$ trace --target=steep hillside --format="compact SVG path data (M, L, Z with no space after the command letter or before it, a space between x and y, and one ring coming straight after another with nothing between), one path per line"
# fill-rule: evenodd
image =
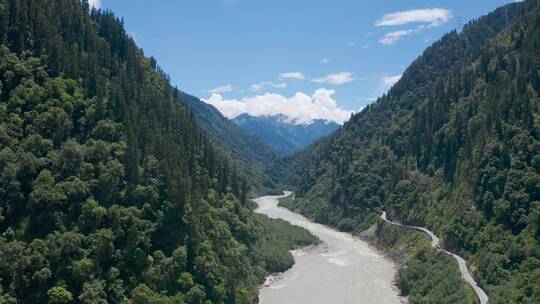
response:
M290 267L292 258L287 250L315 240L306 231L253 215L247 196L247 184L238 168L228 162L229 156L200 128L189 109L181 103L180 92L174 88L152 58L147 58L126 33L121 21L110 12L91 10L85 0L0 0L0 303L255 303L259 285L267 271ZM260 253L276 252L279 258ZM282 235L290 235L290 239L282 240Z
M444 238L445 246L467 257L477 279L491 297L491 303L539 303L540 296L540 134L540 0L531 0L518 4L510 4L466 26L461 33L452 32L430 47L407 69L402 78L386 95L354 117L334 134L269 169L269 173L282 176L282 182L296 187L297 200L285 203L322 223L328 223L345 230L362 231L373 224L384 208L395 220L427 226ZM414 295L416 299L428 299L429 287ZM427 274L417 273L407 277L419 279Z
M324 120L315 120L309 124L296 124L293 122L288 122L286 117L281 115L276 116L254 117L247 114L244 114L237 117L233 120L238 126L248 133L253 135L259 138L280 153L284 155L288 155L311 144L318 139L331 133L340 126L334 122L328 122Z
M219 147L222 156L226 158L228 162L238 169L238 173L247 183L250 190L250 196L267 194L271 193L280 194L275 184L269 176L264 172L264 167L278 159L277 154L272 147L264 143L256 137L249 134L241 129L235 124L220 113L217 109L195 97L185 93L180 93L180 99L193 113L199 125L209 134L214 146Z
M193 112L200 125L210 134L214 136L225 144L230 147L248 161L254 164L261 165L265 165L277 159L276 154L271 147L264 143L255 136L245 132L230 120L225 117L214 107L189 94L181 93L181 101L188 105Z

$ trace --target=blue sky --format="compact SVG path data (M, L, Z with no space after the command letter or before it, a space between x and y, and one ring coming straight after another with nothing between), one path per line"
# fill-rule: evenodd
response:
M435 1L413 0L380 0L376 1L346 0L322 1L264 0L161 0L157 1L139 0L92 0L103 9L111 9L118 17L124 17L126 28L144 50L147 56L154 56L160 65L171 77L172 82L184 91L199 97L216 106L229 118L245 111L253 115L269 115L283 113L300 122L308 122L315 118L324 118L341 122L349 116L350 111L357 111L386 91L412 61L420 55L424 49L437 40L445 33L512 1L508 0L441 0Z

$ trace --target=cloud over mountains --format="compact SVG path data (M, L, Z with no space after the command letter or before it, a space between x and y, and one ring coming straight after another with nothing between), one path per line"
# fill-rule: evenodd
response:
M265 116L284 115L288 117L291 122L306 124L310 123L316 119L323 119L341 124L348 120L352 112L339 108L332 96L336 93L334 90L319 88L310 96L302 92L298 92L291 97L287 97L279 94L271 93L255 96L242 98L241 100L235 99L224 99L220 94L214 93L207 99L203 99L203 101L214 106L227 118L232 119L242 114L246 113L254 117Z

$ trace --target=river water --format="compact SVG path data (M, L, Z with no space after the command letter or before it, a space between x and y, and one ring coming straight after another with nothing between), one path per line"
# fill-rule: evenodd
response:
M378 253L365 242L352 237L350 234L339 232L323 225L314 223L302 216L277 205L279 196L267 196L256 199L258 206L256 212L267 215L272 218L278 218L288 221L293 224L305 228L327 244L325 249L322 245L315 249L306 249L293 252L296 263L292 268L280 275L272 282L261 288L260 293L260 304L317 304L321 303L338 304L384 304L401 303L397 292L392 283L396 271L393 264Z

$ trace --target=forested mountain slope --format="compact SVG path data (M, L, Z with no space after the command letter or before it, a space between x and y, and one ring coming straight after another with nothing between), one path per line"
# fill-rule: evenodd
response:
M257 297L259 283L267 270L283 270L292 260L287 250L314 240L303 232L252 214L247 199L247 184L238 170L200 128L188 108L181 103L180 92L169 84L168 78L152 58L148 59L127 34L121 21L110 12L90 10L86 1L72 0L0 0L0 303L253 303Z
M248 114L242 114L232 120L242 129L249 134L256 136L279 152L283 155L289 155L311 144L318 139L331 133L339 127L337 123L319 119L315 120L308 124L298 124L294 122L289 122L287 117L283 115L267 116L255 117Z
M277 159L277 156L273 149L256 137L244 131L233 122L222 115L216 108L209 104L205 103L198 98L185 93L181 93L181 100L189 106L192 110L200 125L209 133L216 137L228 146L232 147L233 149L249 162L259 165L265 165Z
M430 47L407 69L402 78L386 95L354 117L335 133L269 169L274 176L281 175L281 181L296 188L296 200L288 205L321 222L330 224L346 230L361 231L373 224L384 208L394 220L429 227L443 237L446 247L466 257L478 281L491 297L491 303L538 303L540 299L540 48L540 0L530 0L517 4L510 4L466 26L461 33L452 32Z
M221 154L226 157L228 161L238 169L240 174L247 182L251 190L251 194L260 195L268 193L280 193L270 177L265 174L264 167L278 159L278 155L274 149L256 137L247 133L230 120L225 117L214 107L191 95L181 92L180 97L181 102L187 105L192 112L200 126L210 135L214 145L219 147Z

